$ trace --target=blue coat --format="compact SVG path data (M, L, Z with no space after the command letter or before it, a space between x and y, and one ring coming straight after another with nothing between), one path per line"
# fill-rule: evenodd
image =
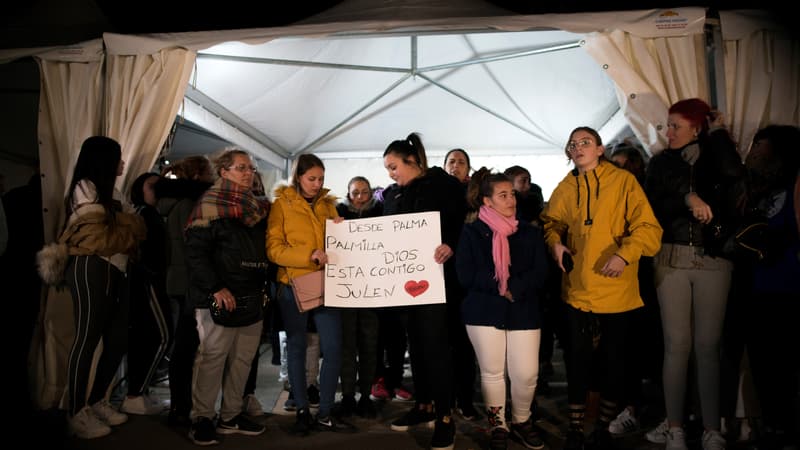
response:
M480 219L464 225L456 254L456 269L460 283L467 292L462 307L462 314L465 324L488 326L509 330L536 329L541 328L541 316L539 306L539 295L542 290L547 273L548 264L543 237L539 229L530 224L520 221L517 232L508 237L511 257L510 274L508 285L514 299L513 303L499 294L498 284L494 277L494 265L492 255L492 230Z

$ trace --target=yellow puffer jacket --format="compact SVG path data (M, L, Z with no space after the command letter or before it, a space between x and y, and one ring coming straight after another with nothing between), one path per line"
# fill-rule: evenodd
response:
M542 214L546 242L551 249L555 243L561 242L574 253L574 269L566 276L562 277L562 298L577 309L599 313L615 313L629 311L643 305L639 292L638 275L638 264L641 256L652 256L660 250L662 230L641 187L632 174L606 161L602 161L595 169L584 174L578 174L577 170L571 171L559 184L553 192L548 204ZM628 263L619 278L605 277L599 273L607 260L616 253Z
M268 259L278 266L277 278L280 283L289 284L292 278L320 269L320 266L311 261L311 253L316 249L324 250L325 220L338 217L336 207L336 197L328 195L329 189L322 189L312 208L293 186L282 185L275 189L276 199L272 205L268 220L266 247Z

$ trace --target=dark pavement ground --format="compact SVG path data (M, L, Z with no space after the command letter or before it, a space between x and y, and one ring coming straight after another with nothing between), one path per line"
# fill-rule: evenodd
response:
M393 401L377 402L378 418L369 420L356 417L347 419L359 429L355 434L344 434L325 432L315 432L305 438L288 434L295 418L294 412L285 412L281 407L288 394L278 379L279 367L272 365L270 347L266 344L260 362L256 394L268 414L256 420L266 425L266 432L256 437L237 435L220 436L221 442L216 448L238 450L263 448L274 449L378 449L383 450L406 449L428 449L432 430L420 428L404 432L391 431L389 424L408 410L414 403ZM160 416L131 416L128 422L118 427L109 435L99 439L85 440L64 436L65 423L62 415L42 414L23 448L57 448L87 450L187 450L200 448L187 439L187 429L168 427L165 413ZM539 405L537 422L548 449L558 450L562 448L567 422L564 412L566 408L566 384L560 350L556 350L553 362L554 373L549 383L549 391L537 394ZM469 421L455 414L457 430L455 448L461 450L488 449L487 420ZM646 450L663 449L663 445L648 443L643 434L661 420L663 412L659 404L642 412L643 427L640 431L615 440L616 448ZM657 399L660 395L657 387L645 384L645 395ZM153 394L161 398L168 398L168 387L153 387ZM476 382L475 406L482 410L479 386ZM509 450L523 450L523 446L511 440ZM689 442L690 449L700 449L697 438ZM730 445L729 449L747 449L747 445ZM410 386L410 378L405 381Z

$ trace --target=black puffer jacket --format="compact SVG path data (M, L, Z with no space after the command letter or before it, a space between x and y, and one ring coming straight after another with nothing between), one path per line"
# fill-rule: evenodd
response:
M165 221L167 233L167 255L166 284L167 294L171 297L183 297L187 295L188 289L188 277L186 265L184 246L184 228L197 200L213 183L186 179L177 179L161 178L154 186L155 195L158 200L156 207Z
M458 247L459 236L463 226L467 211L467 206L463 187L459 181L438 167L432 167L422 176L414 180L406 186L392 184L383 192L384 204L384 215L439 211L442 238L442 242L446 244L455 252ZM455 257L451 257L444 265L447 301L460 300L463 296L462 289L458 281L455 269Z
M688 245L703 246L709 255L718 256L727 234L733 229L737 217L736 206L737 191L744 172L744 166L732 140L726 130L721 129L711 133L704 139L691 143L681 149L666 149L651 159L648 166L645 189L648 199L663 230L662 242ZM685 202L685 196L693 191L711 207L715 219L705 226L695 219ZM700 145L699 157L693 165L684 160L683 154L693 145Z
M213 221L208 227L193 227L186 230L186 259L189 276L189 288L190 302L197 308L209 308L209 296L223 288L228 288L235 297L261 294L265 284L267 267L266 244L266 218L251 228L236 219L224 218Z

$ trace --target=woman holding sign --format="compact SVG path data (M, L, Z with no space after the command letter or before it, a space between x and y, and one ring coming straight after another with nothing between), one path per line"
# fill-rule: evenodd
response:
M530 223L516 220L516 201L512 181L504 174L490 173L488 169L482 168L473 174L468 189L467 198L471 207L478 210L478 219L465 225L459 244L456 261L456 268L460 282L467 292L462 307L463 318L469 338L476 352L481 372L481 386L491 431L491 449L506 449L509 432L527 448L540 449L545 445L534 429L530 408L534 395L538 377L538 353L541 337L541 322L538 293L543 288L548 266L542 233ZM505 421L506 385L506 366L511 385L512 423L509 428Z
M442 244L436 247L434 257L436 262L444 265L446 297L454 302L459 287L453 257L466 214L466 202L460 182L438 167L428 167L426 154L421 139L416 133L411 133L407 138L391 142L383 154L385 167L389 175L395 182L384 191L384 215L439 211L440 217ZM455 430L450 408L452 397L452 370L447 307L447 302L404 307L398 311L407 321L413 379L417 398L415 405L409 413L390 424L393 430L404 431L412 426L436 424L431 444L431 449L448 449L453 447ZM433 411L433 401L438 406Z
M333 419L332 412L342 360L342 323L339 309L322 306L300 313L290 283L293 278L321 269L327 264L327 255L324 250L325 223L328 218L340 221L336 208L335 196L328 195L329 190L323 187L325 169L321 160L313 154L304 154L299 156L295 164L290 185L281 185L274 190L276 197L268 219L267 242L267 257L278 266L277 277L279 284L277 297L287 337L289 381L297 409L297 419L292 431L296 434L306 435L312 428L330 431L354 431L352 425ZM306 388L306 333L309 319L313 320L320 336L321 351L324 359L320 377L320 405L316 420L312 420Z

